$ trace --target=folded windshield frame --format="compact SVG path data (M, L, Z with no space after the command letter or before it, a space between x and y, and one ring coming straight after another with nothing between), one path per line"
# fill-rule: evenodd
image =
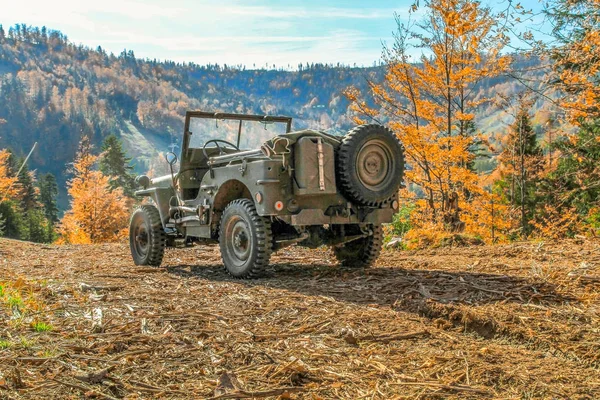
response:
M285 124L285 132L287 133L291 132L292 118L283 116L270 116L246 114L224 113L217 113L198 111L187 111L186 116L184 130L184 140L182 150L182 157L189 147L191 138L194 132L190 132L190 126L193 118L208 119L212 119L218 122L219 121L239 121L239 125L237 129L237 139L235 144L239 147L242 139L242 126L244 121L252 121L266 124L277 123Z

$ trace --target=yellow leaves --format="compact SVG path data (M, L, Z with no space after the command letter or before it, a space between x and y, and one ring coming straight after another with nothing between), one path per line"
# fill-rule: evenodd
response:
M486 9L474 0L432 0L427 3L430 18L424 22L424 33L417 46L425 50L420 63L410 63L410 50L400 38L389 54L386 74L383 82L370 84L370 95L379 108L370 108L356 88L349 88L345 94L351 104L349 109L358 115L379 116L386 120L404 145L407 162L410 166L405 175L409 185L420 195L414 202L416 207L411 215L411 223L415 228L411 234L414 240L436 241L444 229L445 201L451 193L458 193L461 215L465 215L467 231L484 237L489 237L490 225L502 224L500 206L490 210L492 200L481 187L479 176L468 167L475 158L471 150L477 137L473 133L474 110L489 99L475 97L473 88L484 78L494 76L507 69L512 57L500 55L504 46L503 38L489 34L495 22ZM399 38L412 33L401 29Z
M68 194L72 197L71 208L65 215L59 227L60 238L58 243L84 244L116 241L124 237L127 224L130 201L124 195L121 188L110 191L109 177L105 176L99 171L93 169L98 158L85 151L80 153L74 164L75 177L69 182Z
M9 152L6 150L0 150L0 201L6 195L7 199L17 194L17 190L13 184L17 181L16 177L8 177L8 160L10 156Z
M544 207L544 214L536 221L531 221L531 223L535 228L535 232L536 236L544 238L561 238L565 237L570 233L578 231L581 229L581 222L576 209L572 207L568 208L561 207L561 208L556 207L547 203Z

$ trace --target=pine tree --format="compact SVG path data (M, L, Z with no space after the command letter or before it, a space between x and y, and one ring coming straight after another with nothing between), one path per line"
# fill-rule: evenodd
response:
M10 200L4 200L0 205L0 214L3 220L3 236L15 239L23 239L27 237L27 228L25 224L25 217L16 203Z
M58 212L59 212L56 201L58 193L58 186L55 177L51 173L47 173L40 178L39 183L39 200L43 207L44 213L47 219L53 224L58 222Z
M502 179L496 184L501 187L507 203L511 204L514 210L518 210L519 229L522 236L527 236L532 232L529 223L534 217L537 204L539 199L536 188L544 165L543 153L532 125L529 113L532 104L525 96L519 96L515 121L510 126L503 152L499 157L501 175Z
M28 234L27 240L34 242L41 243L51 242L53 239L52 237L48 237L48 231L47 227L49 223L44 214L42 210L37 209L35 210L31 210L27 212L26 217L27 232Z
M99 160L100 170L103 174L110 177L110 185L111 189L121 188L126 196L133 197L135 187L133 174L130 172L134 169L130 164L132 159L128 157L122 147L122 143L113 133L104 140L102 147L102 153Z
M18 196L20 200L20 206L25 213L35 209L39 206L37 199L38 194L35 185L35 178L32 172L30 172L26 164L23 165L24 159L19 157L18 162L19 167L23 166L20 173L19 173L17 181L20 188L20 192Z

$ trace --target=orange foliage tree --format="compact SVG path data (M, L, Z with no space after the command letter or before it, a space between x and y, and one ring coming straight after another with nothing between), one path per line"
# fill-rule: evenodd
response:
M489 9L472 0L431 0L425 2L427 17L421 24L407 26L398 21L398 31L393 48L384 51L387 70L384 82L370 82L372 101L368 101L356 88L348 88L345 93L351 103L350 108L357 113L357 122L362 123L367 118L384 121L393 129L404 145L407 159L411 168L405 175L412 189L422 196L416 202L417 227L435 226L439 229L450 212L450 197L457 192L461 211L479 213L469 208L476 198L481 202L485 196L477 175L471 167L475 157L475 149L484 142L484 138L476 133L473 119L476 108L490 99L475 97L475 88L482 79L498 75L510 65L510 57L500 54L506 43L504 35L495 33L496 20ZM467 218L466 231L482 232L475 218ZM415 49L425 49L418 60L411 59ZM457 229L446 224L447 229Z
M548 13L554 23L553 33L559 44L549 50L554 63L554 82L564 95L561 104L567 111L571 121L576 124L583 119L591 118L596 119L600 118L600 87L599 83L600 61L598 54L600 50L600 1L578 0L556 0L550 2Z
M0 150L0 202L4 197L9 198L17 193L17 189L14 188L14 184L18 177L11 177L9 173L9 168L8 161L11 154L6 150Z
M125 236L126 232L130 202L124 194L121 188L110 189L110 179L94 168L99 157L91 153L92 148L86 136L81 141L78 154L73 166L74 177L68 184L68 192L72 199L70 209L63 218L59 227L60 238L58 243L83 244L109 242L119 240Z

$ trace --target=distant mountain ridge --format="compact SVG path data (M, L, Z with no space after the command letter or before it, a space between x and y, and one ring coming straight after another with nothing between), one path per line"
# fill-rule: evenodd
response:
M251 70L215 65L203 66L137 59L131 50L116 55L108 54L100 47L94 50L71 42L60 32L20 24L7 30L0 28L0 119L7 121L0 125L0 148L10 147L19 155L27 153L35 141L39 142L39 148L32 157L31 168L55 174L61 188L59 203L64 208L67 203L65 186L68 165L74 158L81 134L90 136L97 149L107 135L115 133L121 137L139 172L147 170L153 159L181 136L185 111L191 109L246 113L287 115L294 118L294 129L305 128L319 129L341 134L353 125L343 90L352 85L364 91L368 89L367 80L381 81L384 77L385 67L361 68L315 64L301 66L295 71L269 70ZM489 104L479 110L476 120L479 129L485 132L497 130L508 117ZM496 77L483 82L478 89L483 97L498 92L509 95L520 89L518 83L505 77ZM534 108L545 106L540 100Z

